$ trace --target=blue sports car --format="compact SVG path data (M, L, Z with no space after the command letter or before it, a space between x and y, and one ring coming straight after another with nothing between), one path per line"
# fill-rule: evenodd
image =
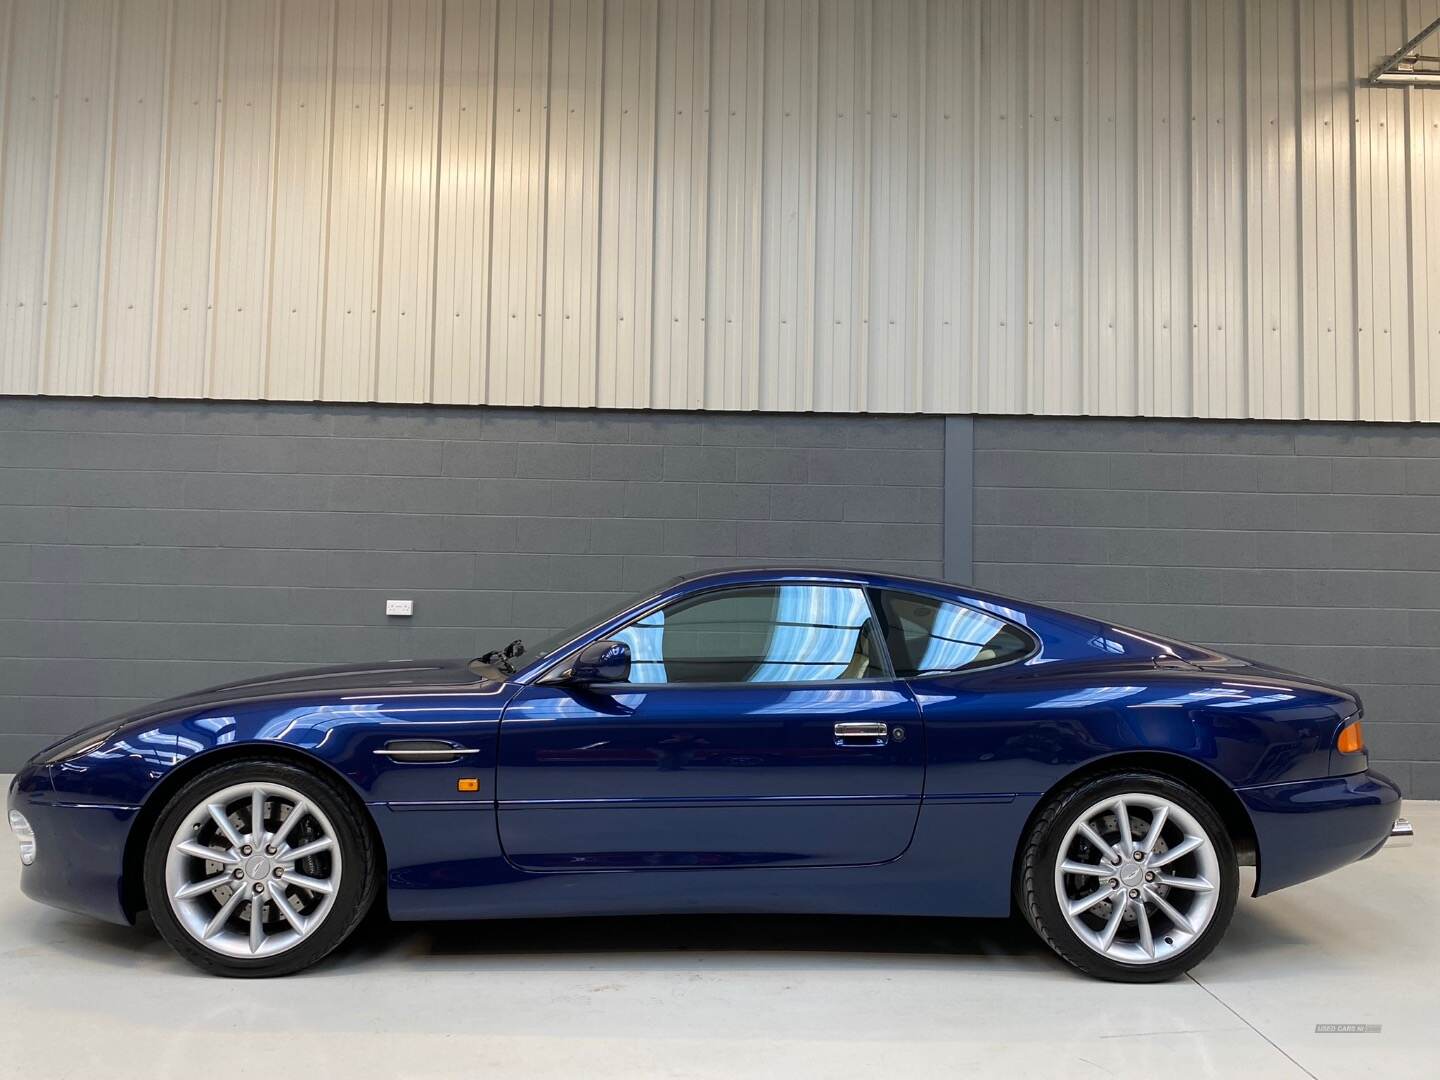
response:
M257 976L296 972L335 950L378 899L399 920L692 912L766 912L1002 916L1016 909L1059 956L1089 974L1124 981L1158 981L1190 968L1214 948L1233 914L1241 864L1256 865L1256 895L1290 886L1374 853L1392 837L1408 834L1395 784L1369 769L1357 697L1347 690L1211 650L943 582L872 573L788 568L726 570L681 578L528 648L517 641L471 661L407 661L301 671L212 689L125 714L43 750L18 773L9 792L9 823L20 843L25 893L52 905L123 924L147 907L158 930L187 960L216 975Z

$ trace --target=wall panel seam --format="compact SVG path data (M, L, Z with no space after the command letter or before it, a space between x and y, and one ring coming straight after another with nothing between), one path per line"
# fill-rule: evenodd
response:
M47 384L47 366L50 362L52 275L59 197L59 173L58 166L63 110L60 90L65 66L65 26L69 10L69 0L61 0L56 6L55 61L51 83L52 103L48 193L42 267L41 326L34 362L35 368L33 384L37 392L43 392ZM0 155L3 155L3 130L0 130ZM0 189L3 189L3 175L0 175ZM4 208L0 207L0 218Z

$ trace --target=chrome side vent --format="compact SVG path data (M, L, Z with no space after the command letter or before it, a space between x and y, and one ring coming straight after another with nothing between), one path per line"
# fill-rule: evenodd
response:
M419 764L437 764L457 761L464 756L478 753L478 749L462 747L442 740L410 739L406 740L391 740L382 747L374 750L374 754L387 757L398 762L409 762Z

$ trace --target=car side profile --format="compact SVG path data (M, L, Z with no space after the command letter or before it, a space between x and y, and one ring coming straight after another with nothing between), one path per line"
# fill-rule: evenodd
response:
M308 967L338 947L377 900L398 921L710 911L1001 917L1016 909L1059 956L1091 976L1138 982L1168 979L1198 963L1222 937L1236 903L1241 865L1254 865L1257 897L1375 854L1390 838L1407 834L1397 786L1368 767L1357 697L1348 690L1196 646L948 583L887 574L797 567L716 571L678 579L527 649L517 642L472 661L405 661L301 671L218 687L122 715L41 751L13 779L8 818L21 846L23 891L46 904L125 924L146 908L164 939L201 969L227 976L281 975Z

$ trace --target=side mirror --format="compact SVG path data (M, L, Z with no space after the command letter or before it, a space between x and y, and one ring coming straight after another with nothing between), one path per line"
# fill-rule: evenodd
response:
M565 681L584 684L628 682L630 676L631 654L629 646L623 642L612 640L600 640L591 643L581 649L563 677Z

